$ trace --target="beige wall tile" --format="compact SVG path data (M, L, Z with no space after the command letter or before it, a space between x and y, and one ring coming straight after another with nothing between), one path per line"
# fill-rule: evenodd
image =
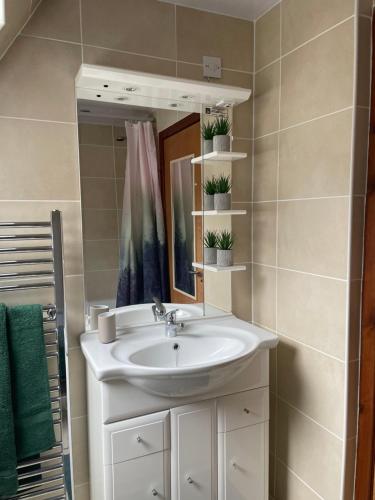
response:
M40 202L32 201L28 202L8 201L0 201L0 212L2 220L32 220L39 221L50 220L50 212L55 209L61 210L62 214L63 230L64 258L64 270L65 276L83 274L82 251L82 233L80 203L76 202L52 201ZM33 254L27 254L28 259L37 256ZM23 254L19 254L20 259ZM38 294L42 293L38 290Z
M293 342L281 336L278 348L277 373L278 387L278 395L292 405L338 436L343 437L345 370L343 363L309 348Z
M232 202L250 202L252 199L252 152L253 144L251 140L245 140L233 139L232 148L235 151L239 151L244 152L248 155L246 159L237 161L232 163Z
M116 147L114 151L115 151L115 171L116 177L120 178L124 178L125 176L126 162L126 156L127 152L126 148L124 148Z
M30 5L30 0L19 0L16 2L13 0L5 0L5 11L6 23L0 31L0 57L7 48L27 20L31 12Z
M85 178L81 179L82 201L83 208L112 209L116 209L115 179L99 179Z
M118 239L118 229L117 210L106 210L84 209L83 212L83 231L84 239L92 240Z
M340 498L340 491L342 442L331 434L286 404L279 400L278 407L277 457L288 465L293 471L322 497L333 500Z
M354 14L354 0L331 0L328 2L324 0L316 0L312 2L309 0L283 0L282 5L282 53L284 54L343 20Z
M45 200L52 199L79 200L79 175L77 165L77 151L76 126L69 124L60 124L37 121L0 118L0 146L2 161L2 167L0 171L0 198L4 199Z
M154 73L162 75L172 76L176 76L176 64L174 61L164 60L158 58L141 55L124 53L112 50L84 45L83 48L83 62L87 64L91 64L114 67L124 69Z
M0 101L0 115L6 116L34 118L45 120L66 121L75 122L76 112L74 80L81 62L80 46L31 37L20 36L14 43L0 63L0 93L2 97Z
M26 34L81 43L80 24L80 15L79 0L43 0L23 31Z
M80 171L81 177L104 177L113 178L115 175L114 152L112 147L107 147L92 145L85 145L81 144L79 148L80 158Z
M279 198L284 199L313 197L336 196L349 194L351 159L352 109L289 129L280 133L280 159L279 182Z
M80 343L79 338L80 334L85 331L85 308L84 285L84 278L82 274L78 276L69 276L65 278L65 290L66 312L66 327L68 339L68 344L69 348L77 347Z
M251 203L232 203L232 209L246 210L248 214L244 215L233 216L231 220L232 231L235 241L233 249L233 258L235 263L246 262L251 262L252 260L251 244L252 232L251 226L252 222L252 207Z
M86 301L92 303L97 303L112 304L112 302L115 298L117 294L117 289L119 273L118 271L99 271L95 272L85 272L85 285Z
M280 267L340 278L347 278L347 260L348 250L347 245L348 217L349 211L348 198L328 198L324 199L279 202L278 235L278 261Z
M88 483L85 484L76 486L74 490L75 498L75 500L90 500L90 488Z
M86 361L79 347L74 349L70 349L68 353L69 375L69 383L71 410L71 418L81 417L87 415L86 392Z
M277 347L275 348L270 350L269 353L269 361L270 367L269 372L270 380L270 392L276 394L277 392Z
M237 106L233 110L233 119L232 132L234 137L239 137L251 139L253 136L253 99L252 96L249 100Z
M118 210L122 210L123 205L124 193L124 179L122 178L117 178L116 181L117 202ZM120 224L122 215L120 214L119 214L119 215L118 219Z
M346 337L346 296L347 286L345 281L329 279L291 271L278 270L277 288L277 307L278 331L290 337L343 360L345 359Z
M221 84L237 86L252 89L252 74L245 72L232 71L227 69L222 70L222 78L216 81ZM207 81L203 75L203 66L200 60L200 64L182 62L180 60L177 64L177 77L184 78L196 80Z
M301 481L296 474L291 471L283 464L279 461L277 461L276 472L276 499L301 500L319 500L322 498L316 494Z
M280 62L276 62L256 74L255 79L254 104L255 115L254 124L254 137L256 138L276 131L279 127L279 96L280 74Z
M254 191L253 190L254 201L269 201L277 199L278 162L278 134L272 134L272 135L261 138L254 141L254 169L253 173Z
M248 21L237 19L230 17L177 6L177 56L178 60L188 62L202 64L202 55L222 57L222 64L224 68L251 72L253 67L253 23ZM216 36L219 32L221 36Z
M364 240L365 209L365 198L361 196L353 197L352 206L351 223L352 227L351 238L350 272L351 279L361 279L363 274L363 262Z
M368 157L369 135L369 109L356 107L356 116L355 141L354 145L355 151L353 170L353 194L365 194L367 187L367 171Z
M279 3L256 21L255 28L255 69L257 70L274 61L280 57L280 18L281 4Z
M354 42L353 19L350 20L323 35L285 57L282 61L281 104L281 127L283 128L339 110L352 105L353 99L353 50Z
M72 451L73 471L75 484L80 485L78 484L88 483L89 479L88 442L88 432L87 417L78 417L71 420L72 440Z
M269 203L253 203L253 262L270 265L276 265L276 203L271 202Z
M251 303L251 266L248 265L246 271L236 272L232 273L232 288L231 286L232 294L232 312L239 318L246 321L251 321L252 314Z
M113 146L113 135L112 126L106 125L94 124L80 123L78 127L79 135L79 140L80 144L92 145Z
M104 240L90 241L84 240L84 258L85 272L90 271L111 270L119 268L119 245L118 240Z
M82 0L82 10L83 42L90 45L167 58L175 58L176 54L175 37L175 9L173 5L152 0L108 0L104 2L100 0Z
M270 329L274 330L276 326L276 269L264 266L253 264L253 321L258 324Z
M371 65L371 58L372 32L371 30L372 22L370 18L363 17L359 17L358 22L358 46L357 50L358 56L357 95L357 104L363 106L370 106Z

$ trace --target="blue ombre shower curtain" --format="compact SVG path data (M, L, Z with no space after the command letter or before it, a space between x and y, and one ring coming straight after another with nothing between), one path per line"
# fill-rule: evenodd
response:
M158 171L156 148L153 128L151 122L141 122L135 123L125 122L127 141L127 159L125 176L121 234L120 271L116 307L135 304L152 302L152 297L157 296L163 301L168 301L169 290L168 285L168 277L167 254L164 219Z

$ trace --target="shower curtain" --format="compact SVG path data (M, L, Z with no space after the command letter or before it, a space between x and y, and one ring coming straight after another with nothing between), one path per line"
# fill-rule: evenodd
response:
M122 217L120 274L119 278L116 307L128 305L152 302L152 297L157 296L163 301L168 301L169 290L168 282L167 250L166 245L164 219L158 171L156 148L153 128L151 122L141 122L135 123L125 122L127 141L127 156Z

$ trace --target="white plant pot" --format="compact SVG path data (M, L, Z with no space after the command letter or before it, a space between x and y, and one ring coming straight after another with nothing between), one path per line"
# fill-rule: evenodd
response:
M210 140L205 139L203 145L203 152L204 154L208 154L213 152L213 141L212 139Z
M204 201L203 207L205 211L215 210L214 209L214 195L209 195L204 193L204 198L203 203Z
M231 193L216 193L214 196L214 209L217 210L230 210L231 208Z
M217 249L217 265L223 267L227 267L232 266L233 262L233 257L232 250L223 250Z
M204 264L209 265L216 264L217 260L217 249L215 248L209 248L205 247L204 250Z
M229 135L218 135L213 137L213 149L214 151L218 151L229 152L230 150L230 139L231 139Z

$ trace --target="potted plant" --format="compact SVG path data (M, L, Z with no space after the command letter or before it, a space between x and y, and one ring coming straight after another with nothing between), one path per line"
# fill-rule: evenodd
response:
M229 119L225 116L221 116L216 119L214 127L213 147L214 151L230 151L230 137L229 135L231 131L231 124Z
M231 206L231 195L230 191L232 186L230 176L220 175L216 180L215 184L214 205L214 210L230 210Z
M217 178L213 177L210 179L206 179L203 185L204 197L204 210L214 210L214 198L216 191L216 179Z
M202 137L204 141L203 144L203 154L207 154L213 152L213 139L215 132L215 125L212 121L202 125Z
M216 249L217 241L217 235L216 231L206 230L204 237L204 264L216 264L217 260L217 247Z
M234 239L232 233L226 230L222 230L217 236L217 265L225 267L231 266L233 264L232 247L233 249Z

